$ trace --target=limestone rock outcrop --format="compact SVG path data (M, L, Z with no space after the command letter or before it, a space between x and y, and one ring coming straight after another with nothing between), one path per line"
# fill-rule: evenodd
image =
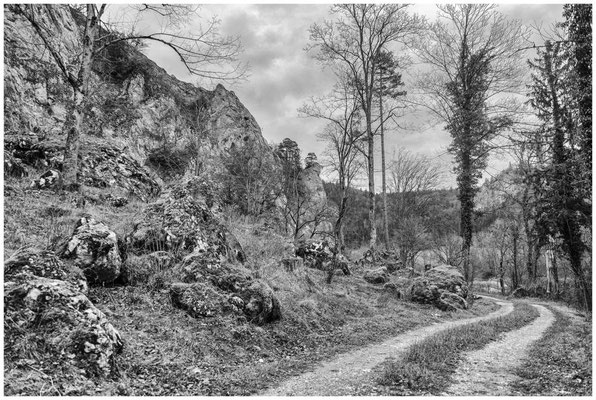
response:
M427 271L425 275L417 278L413 280L411 290L411 299L416 302L427 304L433 304L439 308L446 311L453 311L467 308L467 304L466 299L468 295L468 286L462 274L454 267L447 265L439 265Z
M123 341L119 333L106 318L75 285L66 281L36 276L29 273L21 273L12 276L4 283L5 327L5 342L6 350L5 357L25 357L25 354L19 354L23 332L39 332L38 339L43 342L44 355L51 357L51 362L57 362L64 366L77 366L92 375L106 377L113 373L115 356L123 348Z
M235 312L239 314L244 314L248 321L258 324L262 324L278 320L281 316L280 304L271 288L263 281L252 277L250 271L241 266L227 263L209 263L203 258L190 254L181 265L176 267L186 284L173 284L170 292L175 303L194 316L212 316L227 312Z
M116 234L112 231L103 223L90 216L86 215L77 221L72 237L68 241L60 252L61 256L67 259L71 259L75 265L83 271L89 281L95 283L110 283L116 280L120 274L123 261L121 255Z
M340 269L344 275L350 275L351 273L347 259L341 254L334 255L337 251L327 240L308 239L297 242L296 246L295 255L303 260L304 266L329 272Z
M212 210L214 206L206 187L202 183L201 179L196 177L184 183L175 186L170 190L162 194L157 201L148 205L139 215L136 221L134 230L127 235L125 239L129 250L137 254L143 254L158 251L168 251L183 255L193 253L200 254L203 258L220 262L225 260L233 262L243 262L247 259L244 251L237 240L217 219Z
M123 348L123 339L101 311L95 307L87 297L87 283L81 271L71 265L67 265L50 251L29 248L17 251L5 262L4 281L4 321L5 355L6 359L26 359L32 356L21 349L33 349L41 361L58 364L65 368L81 369L91 376L107 377L115 372L116 354ZM31 337L27 335L36 335L36 343L30 343Z
M39 277L61 280L68 282L76 286L80 292L86 294L88 290L88 286L86 277L80 269L71 265L66 265L54 252L35 248L22 248L13 253L4 263L4 276L6 281L16 274L27 273Z
M326 194L320 174L322 170L322 166L317 162L314 154L310 154L310 157L306 159L306 167L298 174L297 181L298 196L299 210L296 210L294 218L299 218L302 226L297 234L297 238L304 239L309 238L322 239L324 235L327 235L333 232L333 226L332 222L337 210L328 203Z
M95 153L81 149L81 159L83 163L82 182L98 185L115 180L109 184L140 192L146 198L152 186L138 169L149 168L159 175L161 179L170 180L186 174L222 170L221 158L233 147L241 147L248 143L255 144L263 155L273 155L255 119L234 93L219 85L209 90L181 81L170 75L131 45L124 41L106 48L93 62L83 136L110 145L108 150ZM5 146L15 159L26 161L36 150L27 145L24 152L7 144L26 141L41 148L58 150L42 154L38 150L35 163L48 163L45 167L59 169L66 136L65 124L72 95L72 90L37 36L30 23L16 11L16 6L7 6L5 12ZM61 54L67 59L76 59L79 55L84 27L81 16L75 9L67 5L44 5L38 15L59 41ZM133 175L105 165L105 156L113 150L125 154L127 159L122 158L117 162ZM149 189L140 190L134 182L137 177L141 186L148 185ZM117 174L110 178L110 170ZM138 163L132 169L131 161Z

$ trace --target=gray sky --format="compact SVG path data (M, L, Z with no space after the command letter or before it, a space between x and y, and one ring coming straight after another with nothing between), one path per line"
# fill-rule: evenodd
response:
M217 15L221 20L221 34L240 35L245 49L243 59L251 64L251 74L247 81L237 84L223 83L226 88L235 92L260 125L266 140L277 143L287 137L297 141L304 157L309 151L321 155L324 144L317 140L316 134L321 131L323 124L318 120L298 117L297 109L311 96L320 96L328 92L334 82L334 77L329 71L325 71L304 49L309 41L308 29L311 24L328 19L329 4L288 5L263 4L259 5L236 4L228 5L210 4L201 7L201 15ZM396 130L388 134L388 152L400 145L413 152L419 152L442 160L447 172L451 171L451 157L444 153L450 142L449 134L442 129L442 124L431 126L427 115L420 113L414 118L418 123L405 130ZM553 23L562 19L562 5L552 4L528 4L524 5L500 4L500 11L510 17L520 19L524 24L547 27ZM158 46L150 46L145 53L162 67L181 80L196 81L193 77L189 76L168 50ZM430 20L435 20L436 7L432 4L414 4L409 10L423 15ZM489 173L494 174L508 163L500 157L493 157L488 168ZM455 186L454 176L447 174L444 186ZM208 89L210 84L202 84ZM407 90L408 81L404 78Z

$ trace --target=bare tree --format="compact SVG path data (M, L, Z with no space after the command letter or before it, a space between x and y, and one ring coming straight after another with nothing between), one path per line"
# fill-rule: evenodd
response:
M500 132L510 127L514 119L516 109L512 107L513 101L507 94L517 91L522 87L523 70L524 64L520 62L520 50L527 41L529 33L518 21L510 21L497 12L494 5L467 4L439 6L440 16L438 21L431 25L428 35L419 48L419 53L423 61L431 65L433 70L419 84L428 97L424 105L443 121L447 123L447 130L451 133L453 140L450 150L455 155L459 197L461 205L460 220L460 233L463 239L463 269L466 279L470 280L470 248L472 241L472 218L478 181L486 164L486 160L494 140Z
M368 165L369 195L370 247L374 255L377 237L375 217L374 136L372 122L374 91L378 67L378 53L392 42L403 41L411 35L419 32L422 27L420 17L409 15L406 11L407 5L393 4L340 4L332 7L330 11L338 17L334 20L312 25L310 29L311 43L307 49L317 51L315 57L326 65L347 70L356 90L364 116L368 148L366 152Z
M363 167L358 147L365 133L360 127L361 123L360 107L353 87L349 83L345 75L336 84L333 91L327 96L320 98L310 98L308 102L299 109L299 113L304 116L318 118L328 122L323 131L319 136L327 145L326 155L332 171L337 173L340 192L339 210L334 228L334 234L337 246L341 252L344 246L343 221L348 209L349 193L352 183Z
M404 218L407 214L420 212L426 205L430 199L429 191L435 189L440 182L443 175L440 166L429 157L419 154L412 153L403 148L400 148L395 151L389 164L389 186L390 192L396 194L392 213L396 219Z
M66 122L67 134L64 153L63 178L66 187L77 188L78 157L80 137L83 131L84 108L89 92L89 83L93 61L106 49L120 42L128 42L151 41L161 43L173 51L191 74L216 79L229 79L241 77L246 70L244 65L237 60L242 48L238 38L220 36L217 30L218 20L212 20L205 29L194 25L192 34L188 34L179 29L180 20L197 11L195 7L164 5L145 5L140 8L140 12L154 12L165 18L164 28L157 32L142 34L134 32L124 34L108 30L106 23L101 19L105 16L106 4L90 4L73 7L73 11L81 16L84 21L80 43L81 49L74 61L69 59L55 33L53 17L57 9L54 5L31 4L27 5L11 5L12 10L21 15L30 23L73 91L73 100L71 109ZM233 66L226 69L225 65Z
M389 224L387 198L387 181L386 177L387 173L385 143L385 129L387 120L395 116L394 112L398 107L393 107L384 113L384 99L397 99L398 97L406 95L407 91L401 90L404 85L401 79L401 74L397 71L398 67L398 62L394 58L393 53L386 51L380 51L378 56L379 60L378 77L376 90L378 95L379 111L379 120L381 153L382 194L383 212L383 226L385 247L388 252L390 247Z

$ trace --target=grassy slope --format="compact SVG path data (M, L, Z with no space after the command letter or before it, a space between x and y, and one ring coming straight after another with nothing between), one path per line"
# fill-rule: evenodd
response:
M294 273L281 270L276 262L287 241L279 236L263 234L258 221L231 221L230 226L246 250L255 275L264 279L274 288L282 306L283 320L262 327L241 323L231 316L214 318L194 319L170 304L167 289L155 279L135 286L91 288L89 296L96 306L103 311L125 339L125 348L119 360L120 376L113 381L94 382L90 380L60 376L59 366L38 365L25 368L11 362L5 362L5 394L50 395L54 394L89 395L249 394L273 385L284 378L306 371L318 361L372 342L377 342L404 331L437 322L484 314L495 308L491 303L476 302L474 310L452 314L441 312L432 307L412 304L396 300L361 278L363 271L355 269L353 276L338 275L330 286L324 283L325 277L321 271L302 269ZM82 213L89 213L104 221L119 235L129 232L134 215L142 205L134 202L122 208L89 204L81 208L72 206L72 194L58 194L48 191L28 191L5 197L5 258L22 245L44 247L68 237L76 220ZM10 186L24 188L27 182L9 181Z

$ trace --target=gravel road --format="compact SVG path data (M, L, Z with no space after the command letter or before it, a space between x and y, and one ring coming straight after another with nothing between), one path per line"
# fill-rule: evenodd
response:
M342 354L331 360L320 364L314 371L303 374L287 380L277 387L259 393L260 396L332 396L355 395L363 393L375 395L376 377L371 374L371 370L377 365L390 357L397 358L410 346L416 342L446 329L494 318L505 315L513 311L512 303L494 299L502 307L498 310L485 316L437 324L403 333L379 344L368 346L352 352Z
M479 350L466 353L466 357L453 376L454 383L446 390L445 395L479 396L483 395L487 396L510 395L508 387L510 382L519 378L512 373L523 361L531 344L540 338L546 330L554 322L555 318L552 312L543 306L534 304L540 313L539 317L531 323L517 330L506 333L500 340L492 343Z

